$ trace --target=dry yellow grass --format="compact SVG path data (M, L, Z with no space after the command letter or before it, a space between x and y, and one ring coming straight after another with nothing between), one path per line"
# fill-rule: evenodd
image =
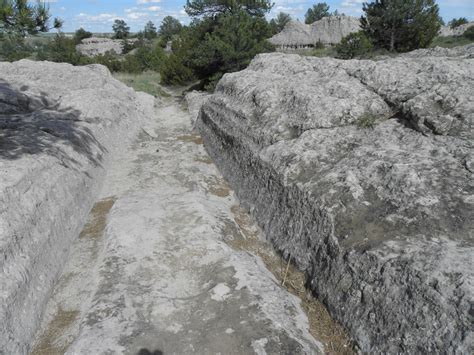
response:
M286 262L279 256L275 252L269 244L259 239L258 232L249 214L239 206L233 206L232 210L235 222L239 225L243 235L234 235L232 240L227 242L236 249L247 251L260 257L263 261L267 268L271 271L282 286L302 300L302 307L308 317L311 334L323 343L327 354L355 354L354 347L349 337L346 333L343 327L332 318L323 304L312 296L310 291L306 287L306 278L304 273L299 270L290 262Z

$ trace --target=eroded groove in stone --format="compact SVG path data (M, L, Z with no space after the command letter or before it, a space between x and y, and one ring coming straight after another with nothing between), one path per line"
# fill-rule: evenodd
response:
M145 94L139 94L112 78L107 69L101 66L74 67L70 65L23 60L15 63L0 63L1 80L0 89L0 109L2 113L0 128L0 271L0 349L9 354L26 354L29 350L52 289L67 258L71 243L78 235L101 187L110 156L120 151L135 135L153 109L154 98ZM73 316L66 311L58 315L55 322L60 326Z

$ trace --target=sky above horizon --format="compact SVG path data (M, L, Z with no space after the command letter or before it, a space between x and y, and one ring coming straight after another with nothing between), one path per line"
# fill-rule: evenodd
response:
M178 19L184 24L189 23L190 19L184 11L185 0L52 0L43 0L49 4L52 17L58 17L64 20L63 32L71 32L81 27L93 32L111 32L112 24L115 19L124 19L134 32L141 30L148 21L152 21L158 27L164 17L170 15ZM469 21L474 21L474 0L437 0L441 15L446 22L453 18L466 17ZM272 19L279 11L288 13L293 17L304 21L304 15L308 8L321 1L295 0L273 0L274 6L271 12L267 17ZM330 11L336 10L347 15L360 16L362 12L362 3L367 0L325 0L330 7Z

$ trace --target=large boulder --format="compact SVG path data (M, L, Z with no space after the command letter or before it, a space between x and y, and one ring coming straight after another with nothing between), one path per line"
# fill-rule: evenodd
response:
M307 273L309 286L327 306L331 314L345 325L364 352L387 353L472 353L474 349L472 327L474 287L474 146L474 66L472 46L444 54L440 50L422 51L384 60L347 61L279 54L258 55L245 71L225 75L218 85L215 93L204 102L196 122L211 155L232 185L242 202L248 204L266 235L280 252Z
M96 65L84 67L74 67L70 65L22 60L14 63L0 63L0 271L0 349L7 354L26 354L30 349L31 340L38 325L51 289L67 257L70 244L77 237L100 188L110 156L132 139L140 127L153 113L154 100L151 96L137 93L114 79L105 67Z
M119 55L123 54L123 46L124 48L123 40L116 40L108 38L102 38L92 37L90 38L83 39L81 43L76 46L76 50L83 55L90 57L93 57L98 55L102 55L109 52ZM135 43L136 39L128 40Z

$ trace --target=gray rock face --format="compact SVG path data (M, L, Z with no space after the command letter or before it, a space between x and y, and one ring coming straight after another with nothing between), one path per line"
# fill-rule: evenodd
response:
M70 243L78 234L101 186L110 154L115 152L134 136L140 126L153 109L154 101L151 96L137 93L114 79L105 67L95 65L82 67L44 62L22 61L12 63L0 63L0 268L0 348L7 354L24 354L28 352L32 337L37 327L52 287L68 254Z
M466 30L471 27L474 26L474 22L471 22L464 24L454 28L452 28L449 26L442 26L439 32L439 36L443 37L452 36L459 36L463 35Z
M186 94L185 98L187 105L188 112L190 113L190 116L192 124L194 125L199 114L200 109L209 96L209 94L207 93L197 91L193 91Z
M347 16L331 16L324 18L309 25L296 21L290 21L281 32L272 37L269 42L281 48L298 48L302 46L313 46L319 42L323 44L336 44L340 42L342 38L353 32L360 31L360 22L358 18Z
M307 273L311 287L333 315L347 327L364 352L402 352L473 353L472 315L474 292L474 221L472 217L474 201L473 157L474 67L471 46L449 53L419 51L392 59L373 61L345 61L278 54L258 55L245 71L225 75L218 85L216 91L202 106L197 123L209 152L242 201L253 206L253 213L267 236L286 258L290 258ZM373 128L362 128L373 123Z
M113 52L119 55L123 53L123 40L115 40L108 38L99 38L93 37L91 38L83 39L81 43L76 46L76 50L83 55L91 57L109 52Z

